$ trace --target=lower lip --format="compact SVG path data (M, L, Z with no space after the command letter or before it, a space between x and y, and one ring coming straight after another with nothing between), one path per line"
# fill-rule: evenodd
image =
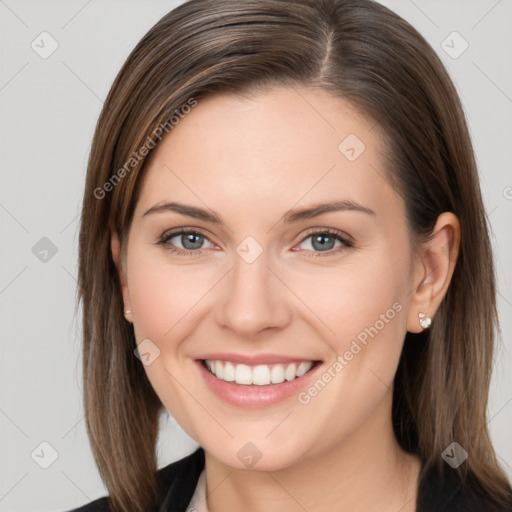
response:
M276 404L285 400L292 396L297 394L304 389L308 382L321 366L318 362L314 367L305 374L291 381L285 381L279 384L273 384L261 386L255 385L242 385L235 382L228 382L218 378L209 371L206 368L201 360L195 360L207 385L213 393L225 402L238 407L247 408L262 408Z

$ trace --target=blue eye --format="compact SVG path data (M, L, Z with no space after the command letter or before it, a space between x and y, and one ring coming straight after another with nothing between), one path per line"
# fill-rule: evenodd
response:
M310 240L309 247L300 251L311 257L327 256L331 256L355 245L352 241L340 235L337 231L326 229L311 232L303 238L299 245L301 245ZM158 242L159 245L162 245L168 250L182 256L198 256L203 253L205 242L210 242L208 238L198 231L193 229L181 229L176 231L164 234ZM299 252L294 247L293 252Z
M309 240L309 248L305 248L309 252L308 256L317 257L330 256L343 250L354 246L353 242L343 237L337 232L337 231L326 229L328 230L316 231L312 232L302 239L300 245ZM335 245L337 241L339 245Z
M172 252L176 252L183 255L199 254L205 241L209 239L197 231L193 230L181 230L165 234L158 243L164 245L169 246L168 249ZM179 245L181 243L181 247L174 242L170 241L176 238Z

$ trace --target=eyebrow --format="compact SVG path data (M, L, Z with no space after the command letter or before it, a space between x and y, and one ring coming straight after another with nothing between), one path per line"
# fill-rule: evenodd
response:
M343 211L355 211L370 215L375 215L374 211L353 201L347 200L337 200L335 201L315 204L311 206L298 209L293 209L288 211L283 215L282 220L285 224L289 224L319 216L325 213ZM225 223L219 215L213 211L177 202L157 203L144 213L143 217L151 214L167 212L173 212L217 225L225 225Z

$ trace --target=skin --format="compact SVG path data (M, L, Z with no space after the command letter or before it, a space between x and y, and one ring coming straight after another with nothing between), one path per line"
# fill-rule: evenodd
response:
M406 331L419 332L418 311L433 317L447 290L456 260L461 229L455 215L446 212L437 219L433 239L414 250L405 219L405 203L386 180L378 129L343 100L317 88L274 88L245 98L218 94L202 100L153 151L144 175L126 247L121 248L117 234L112 233L112 253L119 270L127 319L133 322L137 343L149 338L161 353L145 370L158 396L183 429L206 450L207 509L211 512L237 510L274 512L345 510L353 512L414 511L420 461L400 449L393 434L391 421L392 385ZM199 373L194 359L209 351L249 354L274 353L323 361L320 376L366 327L371 326L397 302L403 307L309 403L301 405L295 396L271 407L245 409L226 404L210 392ZM374 215L353 211L330 212L288 225L280 220L288 210L346 198L374 211ZM197 228L205 237L200 256L179 256L157 241L174 228ZM214 211L225 221L224 227L168 211L143 216L152 206L173 200ZM337 253L338 241L327 256L307 234L333 229L355 242ZM367 148L355 161L349 161L337 147L350 134L356 134ZM248 264L235 250L247 236L252 236L264 250L254 262ZM249 440L263 457L249 470L236 455ZM171 241L181 248L179 235Z

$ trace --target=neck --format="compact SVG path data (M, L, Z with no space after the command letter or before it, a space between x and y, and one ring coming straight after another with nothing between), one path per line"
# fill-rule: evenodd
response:
M357 512L385 512L389 511L414 512L415 508L419 474L421 467L419 459L403 451L399 446L393 433L390 415L375 414L341 442L320 453L302 459L290 467L274 471L239 470L227 466L207 453L205 466L208 512L220 512L226 510L243 510L249 512L313 512L331 510Z

